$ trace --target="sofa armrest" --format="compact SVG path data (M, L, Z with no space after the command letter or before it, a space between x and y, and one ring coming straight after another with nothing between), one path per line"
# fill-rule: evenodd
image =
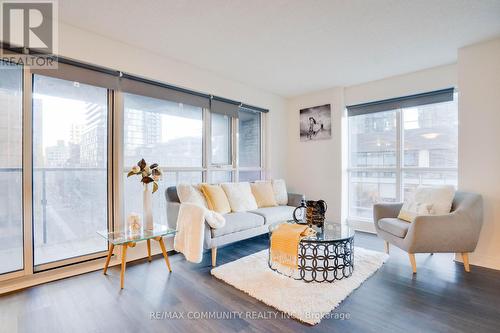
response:
M177 202L167 201L167 224L169 228L176 230L177 228L177 220L179 212L180 207L180 203Z
M289 193L288 194L288 201L287 205L289 206L293 206L297 207L300 206L301 202L301 201L305 199L305 197L303 194Z

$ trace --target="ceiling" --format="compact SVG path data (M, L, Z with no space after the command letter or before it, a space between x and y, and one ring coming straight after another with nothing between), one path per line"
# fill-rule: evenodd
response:
M221 76L244 83L287 97L336 86L347 86L422 69L456 62L457 48L500 35L500 0L263 0L119 0L59 0L59 18L65 23L211 71Z

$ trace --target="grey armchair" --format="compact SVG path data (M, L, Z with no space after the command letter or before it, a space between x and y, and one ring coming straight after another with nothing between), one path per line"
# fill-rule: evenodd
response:
M389 254L389 244L392 244L408 253L413 272L416 273L415 253L430 253L449 252L460 253L463 259L465 271L470 272L468 253L473 252L476 247L483 221L483 207L481 195L472 193L456 192L450 214L434 216L419 216L411 223L398 219L397 217L403 203L387 204L374 204L374 222L377 235L385 241L386 250Z

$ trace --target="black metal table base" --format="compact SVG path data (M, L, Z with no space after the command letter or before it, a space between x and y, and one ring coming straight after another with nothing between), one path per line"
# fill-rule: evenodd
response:
M337 241L300 241L298 255L298 268L296 276L289 277L306 282L332 282L350 277L354 270L354 237ZM283 274L277 267L273 267L270 257L268 263L270 268L278 273Z

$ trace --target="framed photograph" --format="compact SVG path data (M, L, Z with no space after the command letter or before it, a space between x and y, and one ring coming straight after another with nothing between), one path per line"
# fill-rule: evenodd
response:
M331 139L331 105L327 103L326 105L318 106L302 109L300 111L300 141L323 140Z

